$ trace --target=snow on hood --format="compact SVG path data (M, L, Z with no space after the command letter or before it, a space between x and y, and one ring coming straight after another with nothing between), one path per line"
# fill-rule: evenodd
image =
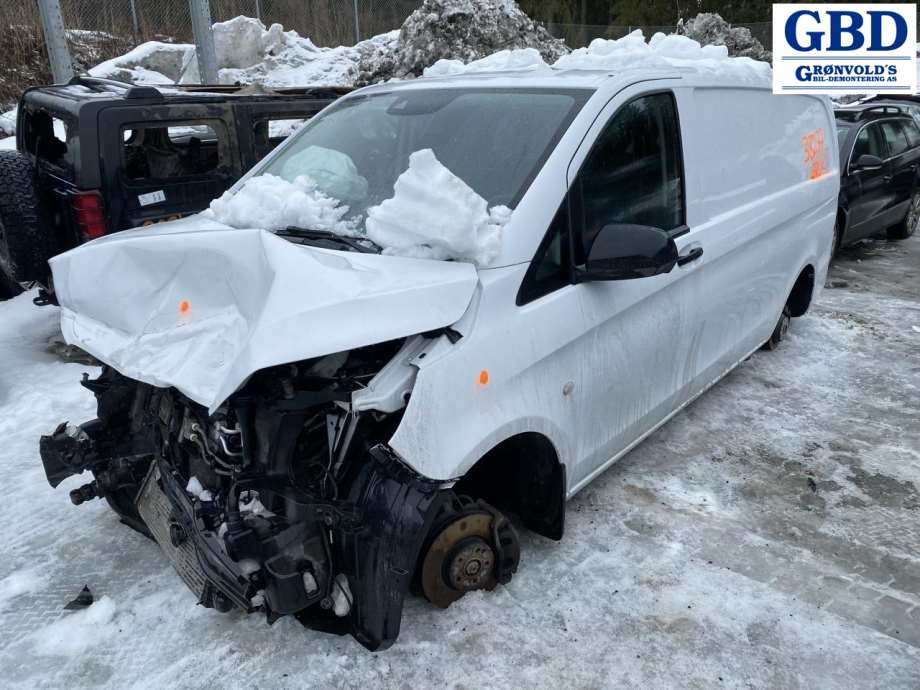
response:
M395 181L393 197L367 210L366 235L385 249L385 253L423 258L471 261L481 266L488 265L499 253L501 246L501 230L510 218L512 211L503 205L487 209L487 201L436 159L432 149L423 149L410 155L408 169Z
M293 226L334 232L344 235L355 235L356 222L343 219L349 208L337 200L323 193L312 178L300 175L291 182L272 174L264 174L249 179L237 190L224 192L221 197L211 202L208 213L217 221L228 226L239 228L259 228L275 230Z
M464 261L486 267L500 252L502 227L510 220L512 210L502 205L488 209L486 200L440 162L430 148L410 154L408 168L395 180L393 197L367 209L367 219L362 228L362 217L346 219L349 208L337 198L360 198L367 194L367 181L359 175L348 155L312 145L301 154L305 161L290 166L296 170L307 168L310 174L296 176L292 182L268 173L249 178L236 190L228 191L212 203L204 215L230 227L275 230L293 226L333 232L345 236L365 236L383 248L383 254L415 258Z
M729 77L758 85L772 85L772 69L768 63L745 57L731 57L725 45L702 45L696 41L682 35L655 33L647 43L640 28L620 39L595 39L587 47L577 49L561 57L549 66L537 52L531 49L505 50L465 64L458 60L440 60L424 71L424 77L435 77L489 71L548 71L552 69L585 69L619 71L638 68L651 69L679 67L717 78Z
M123 232L81 246L50 260L56 291L61 307L61 327L65 340L80 347L125 375L160 387L173 386L212 412L259 369L357 348L447 326L457 321L467 309L478 282L477 270L469 264L327 250L294 244L261 229L232 229L201 215L152 228Z

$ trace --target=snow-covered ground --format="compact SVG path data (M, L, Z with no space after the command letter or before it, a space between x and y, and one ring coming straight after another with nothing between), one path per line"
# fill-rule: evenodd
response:
M66 498L77 478L52 491L43 478L37 440L62 420L80 422L93 415L92 395L77 384L86 366L61 362L46 346L58 328L56 310L34 308L26 295L0 305L0 479L6 495L0 503L0 675L3 688L62 687L597 687L920 688L920 360L920 236L902 243L871 242L847 251L836 261L821 301L807 318L795 321L789 338L776 353L758 353L577 496L567 507L567 534L560 544L525 534L521 568L509 586L468 596L442 612L415 598L406 605L401 636L391 650L372 655L350 638L313 633L289 618L269 627L259 617L219 613L199 607L154 544L128 529L99 501L76 508ZM61 610L88 583L98 603L77 614Z

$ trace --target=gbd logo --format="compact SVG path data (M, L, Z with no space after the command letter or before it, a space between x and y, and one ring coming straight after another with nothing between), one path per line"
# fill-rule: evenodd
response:
M882 10L869 10L865 12L846 10L830 10L822 13L816 10L798 10L789 15L784 27L786 41L792 49L800 52L821 51L843 52L865 50L875 52L899 50L907 42L909 27L904 15L898 12Z
M917 88L916 22L917 4L875 3L835 3L793 4L773 4L773 93L819 93L840 95L849 94L915 93Z

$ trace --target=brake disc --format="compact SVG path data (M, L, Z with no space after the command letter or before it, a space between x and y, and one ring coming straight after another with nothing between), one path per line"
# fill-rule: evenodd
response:
M421 582L423 592L427 599L440 608L446 608L468 591L480 589L493 590L498 582L495 572L497 559L493 542L492 529L493 516L484 510L459 515L443 527L428 549L422 565Z

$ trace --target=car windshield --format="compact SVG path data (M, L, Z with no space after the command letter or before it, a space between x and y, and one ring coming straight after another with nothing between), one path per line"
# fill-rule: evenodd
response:
M425 90L410 89L345 99L311 120L277 156L266 161L256 174L271 174L292 182L302 174L311 178L321 191L349 206L348 217L356 217L394 195L394 182L408 167L411 153L430 148L439 162L486 200L489 206L504 205L513 209L572 119L590 95L590 90L511 90L450 88Z

